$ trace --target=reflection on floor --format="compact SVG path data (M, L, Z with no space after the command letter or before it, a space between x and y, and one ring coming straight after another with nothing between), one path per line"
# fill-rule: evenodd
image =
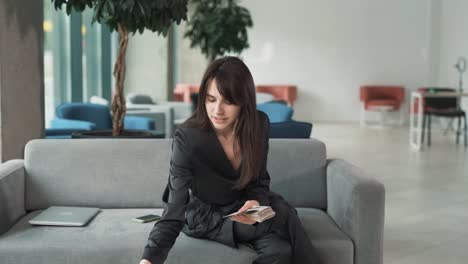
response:
M314 123L312 136L326 142L328 157L345 159L362 168L370 175L380 180L386 186L386 212L384 246L384 264L446 263L455 264L468 263L468 149L461 144L457 147L453 134L444 136L441 131L433 131L431 147L419 152L410 149L408 127L396 127L378 130L374 129L362 128L357 124L335 123Z

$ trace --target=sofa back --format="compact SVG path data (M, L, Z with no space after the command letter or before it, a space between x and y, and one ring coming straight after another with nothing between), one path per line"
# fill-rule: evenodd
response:
M29 142L25 149L25 170L26 174L25 185L26 194L24 207L28 210L43 209L53 205L86 206L94 206L102 208L143 208L164 207L161 198L168 179L171 151L171 139L37 139ZM326 204L326 184L325 173L326 159L324 144L314 139L275 139L270 141L268 168L271 178L271 188L282 195L295 206L325 208Z

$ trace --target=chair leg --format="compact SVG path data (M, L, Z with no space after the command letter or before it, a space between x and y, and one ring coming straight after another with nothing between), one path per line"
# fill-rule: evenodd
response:
M422 129L421 133L420 131L421 135L421 144L425 143L424 142L425 135L426 123L427 115L425 114L423 114Z
M467 122L466 115L463 116L464 120L464 146L467 147Z
M385 119L386 111L381 111L383 110L377 112L379 112L379 119L380 127L382 127L383 128L385 123Z
M451 118L447 124L447 126L444 131L443 134L446 135L447 135L449 131L453 131L453 118Z
M431 118L432 118L430 113L429 115L428 113L428 146L431 146Z
M460 132L461 126L461 117L460 115L457 119L457 123L456 138L456 143L458 146L459 142L459 138L461 131Z
M405 124L405 114L403 105L400 105L399 118L399 125L402 126Z

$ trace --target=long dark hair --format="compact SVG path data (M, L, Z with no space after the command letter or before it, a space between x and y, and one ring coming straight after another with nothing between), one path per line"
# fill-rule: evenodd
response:
M249 182L256 179L260 172L263 160L264 150L261 127L256 108L256 102L255 87L252 75L246 65L238 57L223 57L212 62L207 68L201 81L198 99L198 104L195 112L185 123L186 126L197 127L206 130L212 129L212 125L207 113L205 106L207 91L212 81L215 81L217 88L222 96L229 102L241 107L238 119L234 129L234 151L235 155L240 154L242 159L240 176L235 188L240 189L244 188ZM240 148L239 152L236 146Z

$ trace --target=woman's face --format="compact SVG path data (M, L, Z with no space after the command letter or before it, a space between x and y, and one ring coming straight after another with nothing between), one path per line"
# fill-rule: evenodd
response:
M238 118L240 111L240 106L232 104L224 99L217 89L216 83L213 79L210 84L207 91L205 106L206 107L206 111L211 122L216 131L224 133L227 132L231 132Z

